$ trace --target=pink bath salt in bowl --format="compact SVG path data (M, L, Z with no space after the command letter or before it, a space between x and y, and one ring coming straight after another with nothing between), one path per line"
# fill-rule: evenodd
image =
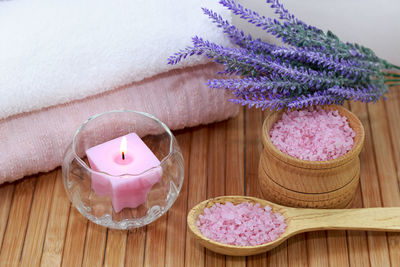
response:
M202 234L208 238L221 243L240 246L253 246L271 242L278 238L281 234L285 232L286 224L282 215L278 213L273 213L270 206L262 207L258 203L254 205L250 203L246 202L235 205L230 202L223 204L217 203L209 208L205 208L203 214L199 215L197 225Z
M340 115L337 110L327 110L320 108L315 109L295 111L289 111L283 114L282 118L274 124L269 133L272 143L281 151L287 154L302 160L317 161L323 161L335 159L345 154L352 149L354 142L355 132L349 125L347 118Z

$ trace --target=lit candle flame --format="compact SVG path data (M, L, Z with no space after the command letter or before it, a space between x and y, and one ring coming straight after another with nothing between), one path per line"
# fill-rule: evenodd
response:
M125 159L125 155L127 151L127 140L125 136L123 136L121 142L120 146L120 150L122 157L123 161Z

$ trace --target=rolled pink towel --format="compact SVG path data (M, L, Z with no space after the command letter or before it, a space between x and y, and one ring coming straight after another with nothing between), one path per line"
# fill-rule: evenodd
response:
M49 171L61 165L65 151L79 125L93 115L110 110L121 109L127 109L147 112L152 114L167 124L171 129L178 129L222 120L237 114L239 108L228 101L229 95L224 91L212 90L205 85L206 81L214 75L219 67L213 64L208 64L177 70L172 70L115 90L88 98L35 111L16 115L0 120L0 132L2 153L0 153L0 183L15 180L27 175Z

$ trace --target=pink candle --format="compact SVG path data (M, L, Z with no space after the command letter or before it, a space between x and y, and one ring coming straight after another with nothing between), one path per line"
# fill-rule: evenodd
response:
M120 211L124 208L135 208L144 203L148 192L154 184L160 181L162 172L159 160L140 138L135 132L130 134L120 137L90 148L86 152L91 168L97 171L107 173L111 175L92 174L92 188L96 194L103 196L110 195L113 207L116 212ZM129 176L117 177L124 174L136 174L133 176ZM143 172L153 167L155 168L143 174Z

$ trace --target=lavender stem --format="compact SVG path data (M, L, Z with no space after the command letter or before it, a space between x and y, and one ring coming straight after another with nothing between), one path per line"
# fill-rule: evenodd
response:
M400 82L400 79L385 79L385 82Z
M386 76L395 77L400 77L400 74L394 73L386 73L385 71L384 75Z

